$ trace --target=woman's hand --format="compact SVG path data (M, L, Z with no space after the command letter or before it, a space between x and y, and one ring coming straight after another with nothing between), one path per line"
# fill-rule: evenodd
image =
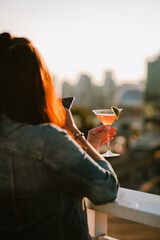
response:
M109 128L104 125L101 125L101 126L91 129L88 133L87 141L98 151L101 146L109 141L113 140L113 136L117 135L115 131L118 129L114 128ZM66 116L65 125L62 127L73 134L80 132L75 123L72 115L71 111L65 108ZM109 136L108 138L108 134L109 132Z
M116 132L114 132L118 129L114 128L110 128L104 125L102 125L100 126L90 130L88 133L88 135L87 139L92 146L98 151L101 146L109 141L113 140L113 136L117 135L116 134ZM108 136L109 134L109 138Z
M65 129L68 131L69 131L74 134L75 131L79 131L74 121L71 111L65 108L66 117L65 120L65 125L62 127Z

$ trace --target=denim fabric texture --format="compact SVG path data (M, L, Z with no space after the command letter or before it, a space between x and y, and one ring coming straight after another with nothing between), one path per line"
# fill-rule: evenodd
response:
M115 173L111 170L106 161L101 160L95 161L90 158L86 153L68 133L55 125L51 124L45 124L33 126L27 124L14 122L3 116L0 120L0 239L32 240L90 240L88 232L86 212L82 204L83 197L88 197L94 204L100 204L112 201L116 198L118 187L118 181Z

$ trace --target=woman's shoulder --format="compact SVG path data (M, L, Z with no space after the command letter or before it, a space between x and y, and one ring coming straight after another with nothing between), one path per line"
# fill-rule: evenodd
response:
M54 124L50 123L45 123L47 124L32 125L28 125L28 124L23 126L22 129L22 131L27 132L36 137L43 137L47 138L51 137L56 138L60 136L63 136L67 134L67 131L64 130L58 126Z
M56 125L52 123L44 123L46 124L41 124L37 126L37 129L41 130L46 133L51 134L60 135L58 134L62 135L66 135L67 133L67 131Z
M20 139L21 137L25 140L29 139L32 143L32 141L37 139L37 141L40 140L44 139L49 137L53 139L54 138L58 138L59 136L63 136L67 134L67 131L64 130L58 126L52 123L45 123L41 124L33 125L26 123L20 122L16 122L12 120L5 116L2 116L0 120L0 127L4 134L5 135L11 138L15 137Z
M37 125L37 129L39 129L39 131L42 131L44 136L46 136L43 138L47 141L49 141L56 140L57 142L61 141L60 142L64 140L65 142L65 139L71 138L71 137L65 129L63 129L56 125L51 123L47 124L42 124L38 126Z

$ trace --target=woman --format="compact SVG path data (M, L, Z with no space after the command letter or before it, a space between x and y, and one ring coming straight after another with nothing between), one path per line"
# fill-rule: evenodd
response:
M49 240L53 239L58 240L85 240L90 239L88 232L85 207L82 200L85 197L89 198L94 204L102 204L112 201L116 198L118 187L118 181L115 173L111 166L98 152L99 147L107 141L106 137L108 130L114 137L116 129L113 128L109 130L103 125L88 132L88 139L87 141L76 126L74 122L70 111L64 109L61 102L57 98L50 74L40 54L28 39L12 37L9 33L2 33L0 36L0 217L0 239L32 239L36 240L40 239Z

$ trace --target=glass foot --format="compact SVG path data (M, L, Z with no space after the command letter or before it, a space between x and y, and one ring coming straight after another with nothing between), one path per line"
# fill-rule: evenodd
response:
M113 153L110 151L105 152L107 153L101 154L103 157L116 157L120 155L121 154L115 153Z

